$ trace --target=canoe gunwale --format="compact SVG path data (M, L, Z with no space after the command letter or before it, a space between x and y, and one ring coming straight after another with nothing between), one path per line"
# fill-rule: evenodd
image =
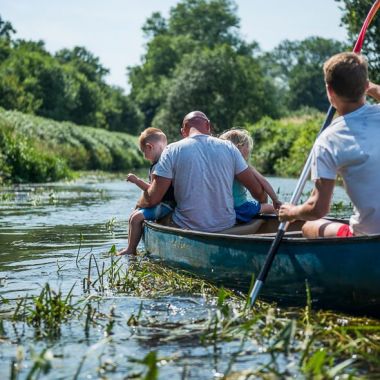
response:
M205 232L193 230L188 230L167 226L150 221L144 221L145 226L153 230L169 233L185 237L202 237L210 240L217 239L223 239L236 240L270 242L274 240L274 236L267 236L258 234L244 235L227 234L215 232ZM335 237L329 238L319 238L309 239L301 237L284 236L282 240L286 243L299 244L316 244L321 245L326 244L349 244L355 242L359 242L363 241L367 242L372 241L380 241L380 234L374 235L355 236L348 238ZM330 219L330 220L343 221L340 219Z

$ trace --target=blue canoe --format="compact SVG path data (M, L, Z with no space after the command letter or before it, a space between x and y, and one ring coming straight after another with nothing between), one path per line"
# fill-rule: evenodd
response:
M306 280L311 291L313 305L317 307L356 312L371 315L380 315L380 235L365 236L349 238L305 239L300 232L303 222L294 222L284 238L262 291L262 298L282 304L298 306L306 304ZM185 270L219 285L247 292L251 282L252 274L257 275L263 264L270 245L277 230L278 222L274 217L266 219L257 232L250 233L250 224L231 229L226 233L207 233L180 229L146 221L144 229L144 240L146 251L154 258L171 267Z

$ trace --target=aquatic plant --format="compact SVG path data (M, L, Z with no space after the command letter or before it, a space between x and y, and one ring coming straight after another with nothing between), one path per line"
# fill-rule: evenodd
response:
M218 359L226 346L228 353L217 375L226 379L283 378L293 378L297 377L314 379L353 378L380 373L380 363L378 357L380 345L380 322L372 319L360 318L312 309L310 289L306 284L305 308L291 309L280 309L274 304L259 302L252 311L248 306L244 295L210 284L183 271L174 271L144 257L131 258L115 257L116 250L114 246L104 255L89 254L86 260L81 260L81 254L77 254L77 266L86 268L83 281L84 296L74 304L71 290L67 296L52 291L49 285L45 286L39 296L20 300L16 306L14 321L23 321L36 329L37 336L60 338L60 326L70 323L73 318L82 322L85 341L91 346L78 362L73 379L81 378L84 363L90 355L112 342L112 347L125 343L126 335L119 342L118 332L127 330L128 339L138 339L150 348L139 358L124 357L131 364L136 363L138 371L130 371L130 367L120 366L116 358L101 352L98 357L98 364L91 369L96 376L110 377L114 372L123 374L124 378L138 378L155 379L164 364L184 368L188 364L183 357L174 355L165 361L156 349L152 350L151 345L160 342L160 347L179 345L202 346L210 351L210 355ZM156 301L143 300L138 308L125 315L118 313L114 303L104 311L103 301L118 295L153 298L157 300L168 295L189 295L198 295L204 312L198 317L188 319L185 312L183 318L169 319L154 317L148 304ZM101 340L93 344L94 332ZM245 360L245 369L241 370L240 360ZM183 370L183 379L192 371ZM72 305L71 311L60 304ZM52 304L56 305L57 314L53 310ZM48 332L43 335L39 332L44 329ZM17 359L12 368L17 369ZM250 357L253 364L249 368Z
M89 258L87 270L87 277L83 278L83 287L87 293L91 290L99 292L103 292L107 289L132 295L141 296L157 297L172 294L195 294L206 295L217 294L219 290L217 287L184 271L174 271L156 262L148 260L144 257L130 258L129 262L126 264L123 257L115 258L116 249L113 245L107 254L110 255L108 265L103 261L101 265L93 254ZM226 290L227 294L232 292Z
M78 310L77 305L72 303L72 293L75 283L72 287L68 294L64 297L60 289L58 292L51 289L50 285L47 283L43 288L39 296L33 297L30 299L27 297L20 299L17 304L16 309L13 315L13 320L15 321L19 320L24 321L28 324L36 328L37 334L39 336L48 336L52 337L60 335L60 329L62 324L72 315Z

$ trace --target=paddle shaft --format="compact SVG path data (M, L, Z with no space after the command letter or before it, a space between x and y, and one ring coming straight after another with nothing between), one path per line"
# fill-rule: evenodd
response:
M265 262L257 278L250 294L250 302L251 306L255 303L262 286L264 283L268 274L283 237L288 227L289 222L281 222L278 229L276 236L271 245L265 260ZM308 178L310 170L312 157L312 150L311 150L308 157L298 181L295 189L292 195L290 202L292 204L297 204ZM324 122L318 134L318 135L329 126L332 120L335 113L335 108L330 106Z
M278 229L276 236L271 245L262 268L249 295L250 299L250 305L253 306L266 279L276 254L278 250L283 237L288 227L289 222L281 222ZM309 175L311 164L313 148L310 152L290 201L291 204L297 204L301 195ZM376 0L370 10L364 22L354 47L353 52L360 53L363 44L366 31L368 27L380 6L380 0ZM335 109L331 106L330 106L323 124L318 134L318 135L329 126L335 113Z

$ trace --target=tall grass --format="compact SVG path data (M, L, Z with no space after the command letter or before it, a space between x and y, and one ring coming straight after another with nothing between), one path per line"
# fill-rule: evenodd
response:
M6 111L0 108L0 178L7 179L17 182L39 182L55 180L69 176L69 169L78 170L96 170L121 171L143 166L145 162L138 150L135 137L122 133L110 132L106 130L76 125L69 122L58 122L44 118L26 114L16 111Z

